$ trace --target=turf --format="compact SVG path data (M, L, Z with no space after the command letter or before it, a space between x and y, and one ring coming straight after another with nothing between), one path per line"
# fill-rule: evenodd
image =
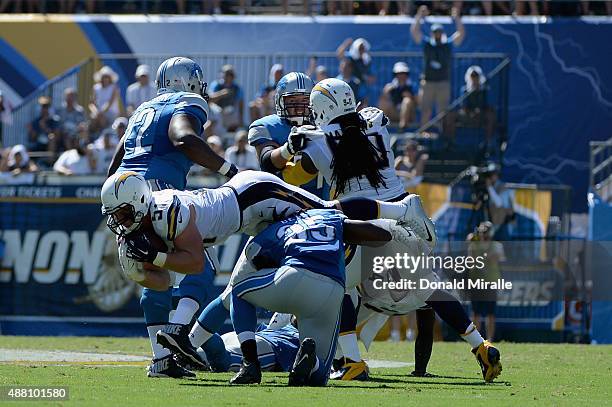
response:
M327 388L286 388L287 374L266 373L260 386L230 387L227 383L232 374L199 373L196 380L149 379L145 375L143 366L92 366L76 365L58 366L32 362L15 364L0 362L0 385L57 386L69 386L70 401L54 401L49 405L102 406L215 406L219 405L246 406L359 406L382 405L386 406L413 405L522 405L526 404L567 405L585 404L592 405L612 404L612 346L591 346L563 344L500 344L504 369L499 379L493 384L484 384L476 363L465 343L435 343L429 370L438 377L428 378L409 377L410 367L372 369L370 382L331 382ZM150 347L145 339L15 337L3 336L0 343L0 348L60 350L148 355ZM373 359L412 361L413 344L409 343L375 343L366 357ZM17 404L42 406L48 403L36 401Z

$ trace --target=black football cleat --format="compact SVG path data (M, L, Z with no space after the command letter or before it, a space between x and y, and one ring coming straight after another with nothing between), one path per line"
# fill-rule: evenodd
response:
M177 355L181 355L188 360L191 365L201 370L207 370L208 366L205 361L202 360L196 349L191 343L189 339L189 325L177 324L173 324L169 323L156 333L157 343Z
M232 385L257 384L261 383L262 376L261 369L259 361L251 363L243 359L239 372L228 382Z
M294 363L289 375L288 386L306 386L311 373L316 364L317 357L316 356L316 344L313 338L305 338L302 342L299 349Z
M178 364L172 355L168 355L162 358L152 360L151 365L147 369L147 376L153 378L183 378L188 377L192 378L196 376L193 372L184 368Z

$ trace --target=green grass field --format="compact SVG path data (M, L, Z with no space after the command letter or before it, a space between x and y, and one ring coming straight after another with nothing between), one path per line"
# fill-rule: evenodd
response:
M146 377L144 363L137 366L115 366L75 364L61 365L37 362L0 362L0 385L45 386L69 386L70 401L35 402L20 401L16 405L131 406L191 406L246 405L285 406L308 405L341 406L460 405L522 405L527 404L560 405L599 405L612 404L612 346L501 343L498 348L502 351L503 373L494 384L484 384L476 362L465 343L435 343L429 371L439 376L432 378L409 378L410 367L372 369L370 382L331 382L327 388L286 388L287 374L266 373L260 386L230 387L227 383L232 374L198 373L198 378L190 380L150 379ZM1 336L0 348L112 353L148 356L150 350L146 338L105 338L27 337ZM370 359L412 362L413 343L376 343L367 355Z

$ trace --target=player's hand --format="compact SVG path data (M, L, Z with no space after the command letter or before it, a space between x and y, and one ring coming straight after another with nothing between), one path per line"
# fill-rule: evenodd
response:
M288 137L287 144L287 149L291 155L295 155L297 152L301 151L306 147L308 139L306 134L301 132L295 127L293 127Z
M126 247L126 257L127 257L138 262L144 262L153 263L158 253L158 251L154 249L148 237L143 233L134 233L127 236L125 240Z

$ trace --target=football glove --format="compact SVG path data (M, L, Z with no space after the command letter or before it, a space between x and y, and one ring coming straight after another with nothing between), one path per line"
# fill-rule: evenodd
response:
M307 137L304 133L299 131L297 127L293 127L284 146L282 154L284 158L288 158L294 155L298 152L303 150L307 144Z
M135 234L128 235L125 240L126 248L126 257L134 260L138 262L144 262L153 263L158 253L158 251L154 249L148 237L143 233L133 233Z

